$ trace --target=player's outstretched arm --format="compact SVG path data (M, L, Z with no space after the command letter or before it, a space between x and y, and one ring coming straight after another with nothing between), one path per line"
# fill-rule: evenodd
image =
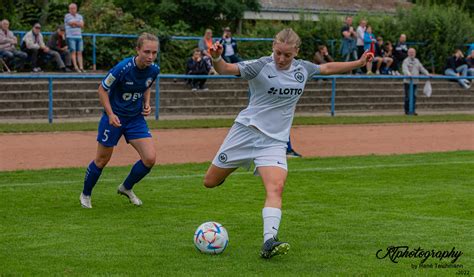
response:
M209 50L213 60L213 64L214 68L219 74L224 75L240 75L240 71L237 65L236 64L232 64L226 63L224 59L223 60L221 56L223 51L223 46L218 42L216 42Z
M323 75L329 75L343 73L350 71L357 68L365 66L367 62L371 61L372 57L369 55L367 50L361 57L359 60L350 62L333 62L324 64L320 66L320 73Z

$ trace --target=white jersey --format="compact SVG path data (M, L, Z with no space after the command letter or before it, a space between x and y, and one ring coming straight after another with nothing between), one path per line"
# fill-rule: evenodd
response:
M303 92L306 83L314 74L320 74L320 66L303 60L294 60L288 70L278 70L272 56L268 56L255 60L241 62L237 64L239 68L241 77L249 81L250 98L248 107L240 112L235 121L246 126L254 126L266 135L277 140L286 142L288 141L296 105Z

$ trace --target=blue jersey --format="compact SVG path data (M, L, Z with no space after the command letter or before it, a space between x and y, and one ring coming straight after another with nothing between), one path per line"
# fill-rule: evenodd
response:
M133 117L140 114L143 109L143 96L147 89L151 87L160 71L159 67L155 63L144 69L139 69L135 62L135 57L130 57L123 60L110 70L101 83L103 87L108 93L111 106L114 113L119 116Z

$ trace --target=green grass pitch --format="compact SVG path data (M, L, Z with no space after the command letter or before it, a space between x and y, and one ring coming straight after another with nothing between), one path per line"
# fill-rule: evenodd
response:
M472 275L474 271L474 151L457 152L407 155L289 159L289 174L284 194L283 216L279 234L281 239L290 242L291 249L288 255L268 260L259 259L258 253L262 242L262 226L261 211L264 199L264 191L260 179L249 172L237 171L221 187L206 190L201 183L208 164L192 164L157 166L134 190L144 203L142 207L134 207L122 196L116 194L117 185L127 176L130 167L106 168L93 194L91 210L81 209L78 199L82 186L85 168L6 172L0 172L0 275L61 275L82 276L86 275L179 276L249 276L253 275L264 276L404 276L408 275L455 276L461 269L447 268L412 269L412 264L419 264L420 258L402 258L396 264L387 259L376 259L376 252L389 246L408 246L412 249L420 247L426 250L460 250L464 253L456 262ZM227 228L230 238L229 246L222 255L213 256L197 253L192 241L194 230L202 223L210 220L220 222ZM441 263L435 258L429 258L425 264ZM441 264L451 263L444 259Z

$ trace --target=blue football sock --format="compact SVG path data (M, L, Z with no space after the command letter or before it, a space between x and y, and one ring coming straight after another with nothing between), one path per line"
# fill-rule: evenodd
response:
M146 167L142 161L143 160L138 160L134 165L131 170L131 171L123 183L123 186L128 190L132 189L134 185L138 182L150 172L151 168Z
M289 137L289 139L287 143L287 152L289 152L293 151L292 145L291 142L291 137Z
M94 187L98 180L102 172L102 169L96 166L96 165L93 160L89 165L86 171L84 182L83 194L86 195L91 195L93 187Z

